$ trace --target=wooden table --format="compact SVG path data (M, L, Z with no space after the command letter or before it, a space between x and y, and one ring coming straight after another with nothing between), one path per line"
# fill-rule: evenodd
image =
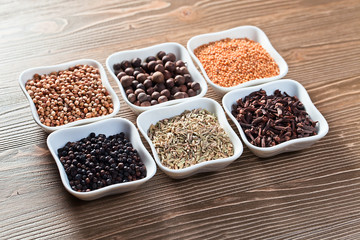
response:
M172 1L168 0L150 1L20 1L2 0L0 11L0 69L1 73L0 102L0 239L52 239L56 238L73 239L308 239L360 239L360 96L360 1L330 1L310 0L288 1L275 0L271 1ZM289 71L285 78L294 79L304 85L314 103L329 123L330 129L328 135L310 148L299 152L288 153L265 159L258 158L246 148L240 158L220 172L201 174L181 180L173 180L159 170L152 179L136 191L112 196L89 202L80 201L67 193L60 180L57 167L46 145L47 134L33 121L28 102L18 86L18 77L22 71L32 67L55 64L82 58L96 59L104 65L107 57L117 51L140 48L164 42L177 42L185 46L188 40L195 35L227 29L242 25L255 25L265 31L273 45L289 64ZM119 115L135 123L136 117L122 99ZM221 102L221 98L210 89L205 96ZM120 92L115 82L109 78L112 86L120 97Z

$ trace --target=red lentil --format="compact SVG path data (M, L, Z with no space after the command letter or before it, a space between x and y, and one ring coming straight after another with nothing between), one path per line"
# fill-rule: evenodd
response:
M109 114L113 112L113 105L111 97L104 86L102 84L99 71L97 68L87 65L77 65L66 70L43 75L35 74L32 79L27 82L25 87L36 107L39 118L41 123L47 126L59 126L82 119L96 117Z
M277 76L280 72L279 67L267 51L258 43L252 40L245 38L233 39L228 38L202 45L194 50L195 54L200 61L211 81L216 84L223 87L231 87L251 80Z

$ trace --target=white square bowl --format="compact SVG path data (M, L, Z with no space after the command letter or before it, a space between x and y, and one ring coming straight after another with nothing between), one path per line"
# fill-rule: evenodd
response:
M154 158L159 168L166 174L171 177L176 179L185 178L201 172L208 172L221 170L240 157L243 151L243 146L240 140L228 122L225 114L220 104L214 100L207 98L199 98L201 99L196 99L173 106L165 107L151 110L144 112L138 116L137 121L138 128L150 145ZM148 132L151 125L155 125L157 122L166 118L170 118L181 114L186 110L192 110L199 108L205 109L214 114L218 119L219 123L228 135L234 147L234 152L233 156L226 158L212 160L196 164L186 168L177 170L168 168L162 164L151 140L148 136Z
M147 151L142 142L139 134L134 124L128 120L123 118L112 118L90 124L56 131L50 134L47 139L47 145L57 165L60 174L61 180L65 188L69 193L82 200L94 200L106 196L134 190L154 176L156 172L156 165L150 153ZM88 137L91 132L93 132L97 135L100 134L104 134L108 137L124 131L126 137L132 144L134 149L136 149L142 161L146 167L147 173L145 178L129 182L114 184L95 190L88 192L78 192L71 189L67 175L63 166L59 159L57 152L58 149L63 147L68 141L72 142L80 140L83 138Z
M115 92L110 85L104 69L102 65L98 62L94 60L90 59L82 59L55 65L32 68L26 70L22 72L19 78L19 84L23 92L27 98L29 102L32 115L36 123L41 127L47 132L52 132L56 130L62 129L73 126L80 125L97 121L115 116L119 112L120 108L120 102ZM106 88L112 99L114 110L112 113L104 116L97 117L79 120L55 127L49 127L41 123L34 103L27 91L26 92L25 86L27 81L32 79L35 74L48 74L55 71L56 72L67 69L78 64L89 65L98 68L100 73L103 86Z
M201 70L205 78L208 83L214 90L217 94L221 96L230 91L237 89L260 84L272 81L279 79L283 77L287 74L288 70L288 66L284 59L280 55L274 48L271 44L268 38L264 32L257 27L253 26L242 26L223 31L213 33L209 33L195 36L190 39L187 44L187 48L191 56L195 61ZM280 71L279 75L273 77L251 80L247 82L231 87L222 87L212 82L208 76L206 72L199 59L194 55L194 50L200 46L208 43L221 40L228 38L232 38L230 39L241 38L247 38L254 41L259 43L271 56L279 66Z
M197 99L202 97L206 94L207 90L207 86L206 82L201 74L197 70L186 48L181 45L177 43L172 42L168 42L140 49L123 51L117 52L109 56L106 61L106 66L110 74L118 85L122 96L124 100L129 106L135 114L139 114L145 111L165 106L173 105L179 103L186 102L192 99ZM131 103L128 99L123 87L118 79L114 73L113 65L121 62L124 60L130 60L134 58L139 58L143 61L149 56L155 56L159 51L163 51L167 53L171 52L175 54L177 60L181 60L185 62L192 79L195 82L199 82L201 89L199 94L195 96L187 98L172 100L162 103L146 107L138 106Z
M301 150L309 147L326 135L329 129L328 123L312 102L305 88L301 84L296 81L288 79L284 79L257 86L233 90L225 95L222 100L223 107L228 115L237 127L241 137L246 146L256 155L263 158L270 157L281 153ZM254 91L258 91L262 89L266 91L267 95L272 95L277 88L283 93L284 91L291 96L297 96L298 98L303 104L307 113L312 121L318 121L317 126L316 124L317 135L301 138L293 139L271 147L266 147L264 148L255 146L249 142L240 124L232 114L232 107L239 98L244 98Z

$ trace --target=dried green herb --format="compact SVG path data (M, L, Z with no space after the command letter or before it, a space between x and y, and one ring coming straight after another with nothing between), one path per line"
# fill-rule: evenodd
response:
M201 108L190 111L185 111L181 114L172 118L164 119L151 126L148 133L149 138L151 139L159 156L161 163L165 166L172 169L182 169L202 162L221 158L225 158L234 154L233 146L227 134L220 125L215 115Z

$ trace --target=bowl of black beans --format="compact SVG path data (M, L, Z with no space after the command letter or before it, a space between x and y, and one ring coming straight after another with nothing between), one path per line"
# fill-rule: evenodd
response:
M326 135L329 129L327 121L312 102L306 90L301 84L296 81L288 79L284 79L256 86L231 91L224 96L222 101L224 109L237 127L244 143L254 154L260 157L270 157L281 153L301 150L309 147Z
M50 134L47 139L47 145L57 165L63 185L68 192L78 198L84 200L92 200L106 196L134 190L154 176L156 172L156 166L152 157L146 149L141 141L140 136L134 124L127 120L122 118L113 118L82 126L66 129L61 129Z
M190 56L185 47L177 43L165 43L141 49L117 52L109 56L106 61L107 68L111 75L118 85L124 100L136 114L162 106L167 106L183 102L191 99L203 97L207 91L207 84L203 77L196 68Z

